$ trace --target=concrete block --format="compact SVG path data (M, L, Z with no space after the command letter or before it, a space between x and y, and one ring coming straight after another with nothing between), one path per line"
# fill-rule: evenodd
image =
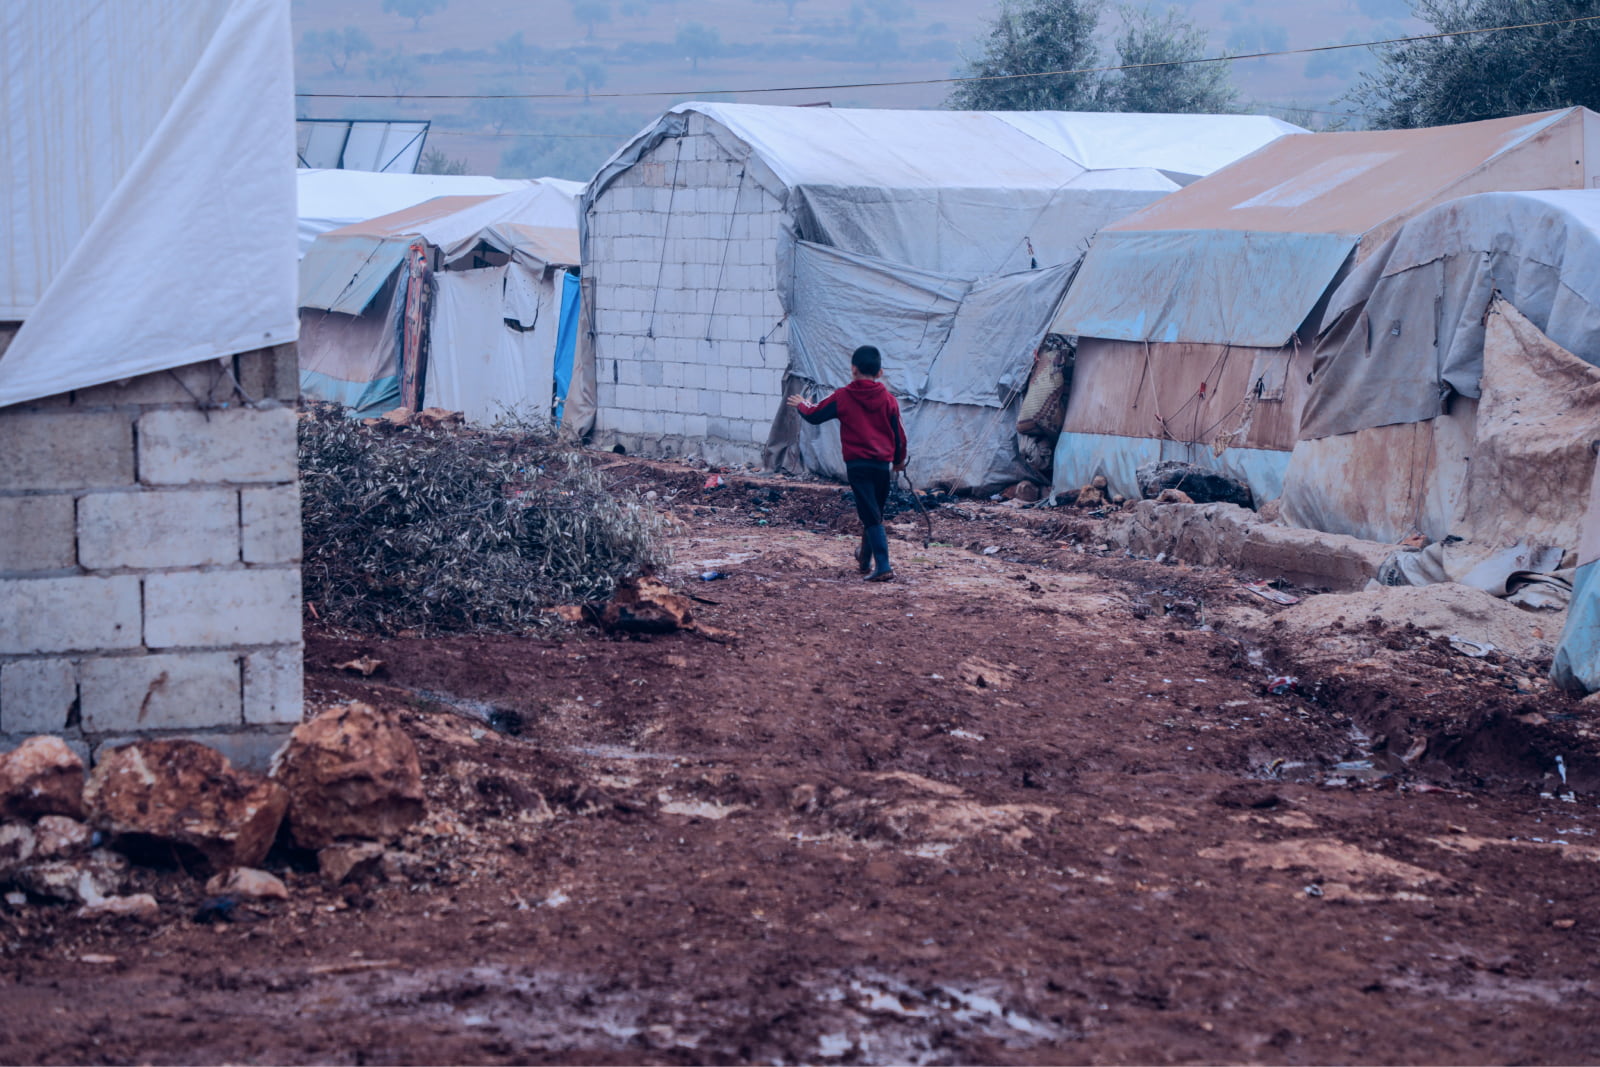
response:
M0 654L13 655L134 648L140 644L140 579L134 576L100 577L75 576L71 577L0 580Z
M299 393L297 345L291 343L243 353L234 358L238 378L245 397L252 400L273 399L288 402L296 401Z
M183 567L232 563L240 559L239 497L234 490L200 490L103 493L90 493L79 499L77 530L79 562L87 569Z
M0 665L0 733L13 734L59 733L65 730L77 699L77 678L74 663L66 658L20 660Z
M621 433L634 434L642 433L644 426L643 413L635 409L620 409L609 413L611 428Z
M683 385L683 364L675 362L661 364L661 385L669 387L677 387Z
M255 564L299 562L302 554L302 526L299 485L295 482L280 486L243 488L240 492L241 549L243 562Z
M714 393L721 393L727 391L729 386L728 368L720 363L703 363L704 371L704 387Z
M75 501L69 494L21 497L0 497L0 573L49 570L75 566Z
M754 421L749 424L749 439L752 443L759 444L765 443L769 439L771 423L769 419Z
M726 371L727 390L736 393L749 393L751 384L749 370L742 367L729 367Z
M684 418L684 436L691 438L705 438L707 431L708 419L706 415L702 413L686 414Z
M301 589L299 568L175 573L147 576L145 586L145 643L152 648L196 647L209 648L242 645L294 644L301 640Z
M674 412L664 413L663 420L664 432L669 435L682 436L684 432L684 415Z
M6 458L0 465L0 490L51 489L79 489L127 486L134 483L133 424L128 416L112 411L99 412L19 413L9 411L0 415L0 455Z
M684 387L694 389L702 389L705 384L705 365L698 361L683 364L682 380Z
M248 725L298 724L301 720L303 709L303 646L296 645L250 652L244 658L243 683L243 718Z
M199 482L293 482L297 476L296 414L292 408L280 407L268 409L239 409L209 412L178 409L146 412L138 421L140 480L148 484L187 484Z
M222 753L234 767L259 773L267 771L276 752L286 744L292 730L291 726L233 729L216 729L197 732L190 731L162 734L167 738L189 740L206 745ZM104 739L93 746L93 762L98 762L104 754L122 746L143 739L140 735L125 735Z
M85 659L79 667L80 712L83 731L92 734L132 731L181 729L242 724L242 711L240 658L237 653L208 652Z
M649 435L654 435L658 436L664 432L664 422L663 413L659 410L647 410L642 413L642 433Z
M232 357L225 357L226 361L214 359L78 390L74 394L75 405L81 409L126 404L182 404L193 405L200 402L220 402L235 397L234 384L230 375Z

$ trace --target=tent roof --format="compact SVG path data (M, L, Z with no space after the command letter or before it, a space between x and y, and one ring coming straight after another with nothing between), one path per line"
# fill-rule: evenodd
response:
M406 247L417 237L438 248L445 263L453 262L485 241L506 252L560 267L578 264L575 191L579 184L542 179L514 192L487 196L441 196L393 213L331 230L319 236L301 263L300 305L357 315L366 307L404 257Z
M495 195L525 188L532 182L522 179L503 179L486 176L385 173L352 170L302 169L296 171L300 250L303 256L318 234L364 220L389 214L440 196Z
M1125 340L1194 342L1273 347L1286 344L1360 245L1373 246L1413 213L1449 197L1496 188L1580 187L1586 184L1582 142L1591 112L1573 109L1427 129L1295 135L1279 138L1243 159L1105 228L1097 237L1053 327L1056 332Z
M789 185L873 187L886 189L1055 187L1083 170L1147 168L1188 176L1203 174L1299 127L1266 117L1229 115L1163 115L1056 112L994 112L797 107L693 102L677 105L669 114L699 113L716 122L749 145L780 180Z
M1045 264L1075 262L1097 229L1296 128L1271 118L1229 115L1114 115L1059 112L992 113L959 111L810 108L747 104L685 103L662 115L608 160L585 189L584 204L594 203L615 180L668 140L703 133L744 166L738 181L756 183L783 204L806 240L917 267L969 277L983 277L1027 268L1033 259ZM662 160L676 169L679 158L664 148Z

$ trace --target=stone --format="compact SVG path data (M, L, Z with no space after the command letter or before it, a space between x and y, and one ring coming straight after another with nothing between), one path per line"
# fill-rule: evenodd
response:
M0 824L0 883L6 883L16 871L31 861L37 850L37 836L28 825L21 823Z
M70 904L93 905L119 893L123 885L128 862L125 858L102 848L78 860L58 860L30 864L17 871L14 877L16 884L34 897L62 901Z
M378 871L385 854L385 847L377 842L360 842L362 843L332 845L318 851L319 869L325 880L331 885L337 886L353 878L364 878Z
M40 818L33 828L37 842L36 855L41 859L54 859L67 858L88 850L92 840L92 832L86 824L70 817L59 815L48 815Z
M289 797L279 784L261 776L236 769L223 754L205 745L189 740L144 740L102 753L84 791L92 825L110 834L114 845L129 848L165 846L196 854L213 869L256 865L269 851L284 816Z
M283 881L270 873L254 868L240 867L215 875L206 882L205 891L209 896L228 896L252 899L289 899L289 890Z
M394 719L361 702L331 708L293 730L288 744L274 761L272 777L287 790L290 798L288 825L292 840L302 848L320 849L347 839L389 841L423 816L425 805L418 754L412 741Z
M26 818L55 814L78 818L84 815L84 787L85 777L83 761L61 738L50 735L29 738L13 751L0 756L0 818Z
M83 919L127 918L143 922L153 922L159 918L160 908L155 898L146 892L127 896L112 896L84 906L77 911L76 916Z
M619 583L611 601L605 607L600 619L607 629L625 632L650 633L666 633L693 627L693 617L688 598L671 592L665 583L650 577L625 579Z

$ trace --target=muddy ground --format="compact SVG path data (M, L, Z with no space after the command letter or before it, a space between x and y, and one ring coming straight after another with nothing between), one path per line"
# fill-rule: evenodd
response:
M614 482L648 491L681 522L673 584L702 598L701 618L737 637L610 638L590 629L536 636L384 639L308 630L307 701L317 707L357 698L399 711L421 748L432 810L378 877L331 889L298 856L273 856L294 897L226 924L193 921L202 883L180 871L139 871L168 916L156 926L90 924L43 905L0 911L0 1057L9 1062L1134 1063L1200 1062L1571 1063L1600 1059L1600 781L1590 706L1549 690L1536 663L1465 658L1428 633L1373 630L1371 655L1338 665L1303 655L1270 625L1279 607L1242 588L1240 576L1103 554L1088 522L1053 512L970 504L935 509L931 547L913 513L893 516L898 583L866 586L853 573L850 507L841 490L734 476L706 491L706 472L618 460ZM385 663L370 679L334 666L362 655ZM1557 754L1577 794L1563 800Z

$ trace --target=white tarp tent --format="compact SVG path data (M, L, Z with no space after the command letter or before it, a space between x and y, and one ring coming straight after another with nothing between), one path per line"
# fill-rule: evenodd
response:
M513 409L544 419L552 418L562 320L575 313L576 281L567 283L578 258L574 183L542 179L501 195L444 197L322 234L301 262L301 385L306 395L341 403L360 414L377 414L403 404L406 378L422 383L422 394L408 398L416 405L460 410L471 423L489 423ZM405 316L408 300L421 308L419 315Z
M0 319L24 323L0 361L0 406L291 341L297 336L294 261L295 184L292 45L287 0L15 0L0 6L0 81L6 88L0 187L7 253L0 261ZM96 146L91 154L72 150L85 142Z
M846 383L838 346L877 342L907 415L915 473L925 481L973 487L1024 477L1015 446L1014 391L1045 331L1074 264L1097 229L1298 127L1263 117L864 110L691 103L677 106L637 136L601 168L586 190L581 221L593 328L580 336L578 428L594 425L596 442L745 455L763 445L767 460L838 474L828 434L803 426L780 409L785 388L829 389ZM728 389L685 388L680 382L725 381ZM714 302L702 298L702 277L721 294Z

